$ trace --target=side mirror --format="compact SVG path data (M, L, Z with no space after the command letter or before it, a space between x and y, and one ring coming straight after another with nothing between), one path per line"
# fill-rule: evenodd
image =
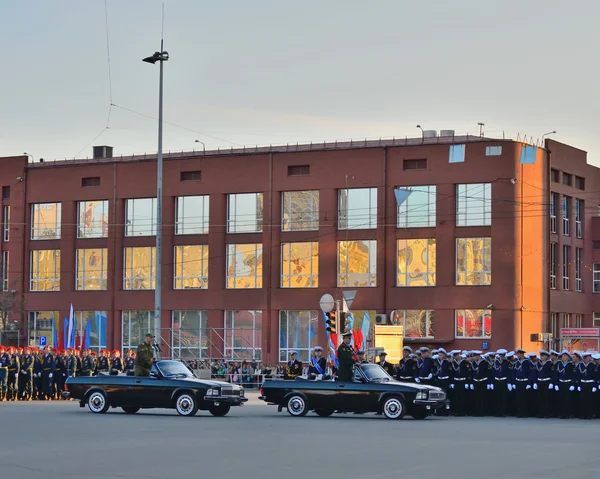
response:
M151 371L150 373L150 377L158 378L158 374L154 371Z

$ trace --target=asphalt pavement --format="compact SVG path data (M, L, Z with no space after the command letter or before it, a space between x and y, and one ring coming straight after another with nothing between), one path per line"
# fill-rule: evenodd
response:
M213 479L264 478L286 479L328 477L383 479L400 477L424 479L517 478L600 478L600 455L597 448L600 421L493 418L430 418L420 421L409 419L394 421L373 415L336 414L329 418L321 418L311 413L303 418L294 418L258 400L256 393L249 392L250 401L242 408L233 408L228 417L218 418L201 411L194 418L184 418L169 410L152 410L129 416L114 408L104 415L97 415L73 402L0 403L0 479L132 478L159 479L202 477Z

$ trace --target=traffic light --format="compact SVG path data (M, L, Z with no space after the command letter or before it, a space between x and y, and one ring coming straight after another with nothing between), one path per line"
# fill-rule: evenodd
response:
M343 325L344 333L351 332L352 332L353 326L353 318L351 314L345 312L341 312L340 315L340 323Z
M330 334L337 334L336 313L332 312L328 312L330 313L326 313L326 318L327 318L325 322L327 326L326 329Z

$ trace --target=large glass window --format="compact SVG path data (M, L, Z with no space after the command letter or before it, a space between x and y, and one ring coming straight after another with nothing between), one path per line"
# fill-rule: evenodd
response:
M97 201L82 201L78 202L78 228L77 230L78 238L102 238L108 236L108 223L109 213L108 200L99 200Z
M263 229L263 193L248 193L244 194L228 194L228 208L227 233L242 233L261 232Z
M407 286L411 287L422 286L436 286L436 239L408 239L408 240L397 240L397 286Z
M157 202L156 198L138 198L136 199L130 199L126 200L126 236L152 236L156 235L157 207Z
M319 191L292 191L292 192L282 192L282 231L310 231L319 229Z
M339 190L338 199L338 229L342 230L365 229L373 229L377 227L377 188L359 188L355 189L345 189Z
M372 240L356 241L338 241L337 249L338 255L338 274L337 287L377 287L377 270L376 266L377 256L377 241Z
M226 357L232 360L262 360L262 311L252 310L237 310L235 311L225 311L225 353Z
M434 338L434 310L395 310L396 320L403 321L405 338Z
M290 351L297 351L298 355L297 360L304 362L308 362L313 348L319 345L318 336L319 323L322 319L322 313L315 310L299 311L280 311L279 318L279 359L282 363L288 361Z
M32 226L31 237L32 240L49 240L60 239L61 235L61 203L45 203L41 204L32 204L31 224Z
M491 225L491 183L483 184L461 184L457 185L457 195L456 199L457 209L457 226L487 226Z
M600 293L600 263L594 263L593 266L593 292L596 293Z
M209 245L185 245L183 246L175 246L175 266L174 289L208 289L208 265Z
M9 251L3 251L2 254L0 268L1 275L0 290L3 291L8 291L9 263Z
M562 289L565 290L570 290L569 279L569 271L571 256L570 257L571 247L567 245L563 245L563 260L562 264L563 268Z
M7 205L3 207L3 217L2 222L3 220L3 241L9 241L10 231L10 206Z
M575 199L575 220L576 238L583 238L582 224L585 210L584 205L584 201L579 199Z
M172 337L171 348L173 357L186 360L193 359L199 359L208 357L208 311L173 311L172 316Z
M262 244L231 244L227 246L227 278L226 280L228 289L241 289L262 288L262 269L263 265L262 256Z
M455 338L468 338L477 339L490 338L492 329L492 311L487 309L464 309L460 310L455 310Z
M76 283L76 290L83 290L88 291L103 290L107 290L107 270L108 250L105 248L95 248L90 249L76 249L77 270Z
M401 187L398 189L409 195L398 208L398 214L397 223L399 228L428 227L436 227L436 185L423 186Z
M176 226L175 231L177 235L202 234L207 234L209 231L209 195L193 196L178 197L176 205Z
M30 280L30 291L60 291L60 250L31 250Z
M557 252L556 247L557 249L557 243L551 243L550 254L550 289L556 289L556 280Z
M133 349L134 351L144 339L146 334L149 333L154 334L155 329L154 312L152 311L122 311L122 350Z
M107 311L74 311L74 315L76 323L76 330L75 347L80 348L82 344L85 349L91 349L97 352L102 349L107 349Z
M58 343L59 333L57 328L59 327L59 312L55 311L36 311L28 313L28 345L31 347L40 347L49 346L54 348L58 347ZM54 339L56 338L56 345Z
M583 257L582 259L583 253L583 248L575 248L576 257L575 266L575 291L582 292L582 277Z
M281 244L281 288L303 288L318 287L318 273L319 255L318 242L302 242L298 243L285 243Z
M570 216L571 202L571 198L567 196L562 196L562 203L561 207L562 213L562 227L564 236L570 236Z
M133 247L124 249L124 284L123 288L126 290L151 290L155 288L155 280L156 262L155 247Z
M456 285L491 285L491 238L457 238L456 243Z
M557 219L556 215L557 209L557 202L558 202L556 193L551 193L550 198L550 232L552 233L556 233L557 229Z

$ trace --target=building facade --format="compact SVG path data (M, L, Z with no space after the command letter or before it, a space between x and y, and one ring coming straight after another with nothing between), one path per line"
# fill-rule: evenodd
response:
M352 309L355 317L395 314L404 323L406 343L464 349L540 348L533 333L558 333L561 327L592 326L600 320L594 292L600 292L600 226L597 222L599 169L587 164L585 152L548 139L543 149L510 140L454 136L371 142L276 147L165 155L163 213L163 311L160 320L162 348L173 356L259 359L270 364L285 359L292 348L306 361L311 348L326 341L319 299L326 292L338 297L343 289L358 290ZM134 348L146 332L154 330L156 202L156 158L143 156L31 163L26 156L1 158L2 212L2 294L23 298L8 314L11 324L23 331L22 340L34 345L59 343L72 304L78 337L85 337L93 348Z

